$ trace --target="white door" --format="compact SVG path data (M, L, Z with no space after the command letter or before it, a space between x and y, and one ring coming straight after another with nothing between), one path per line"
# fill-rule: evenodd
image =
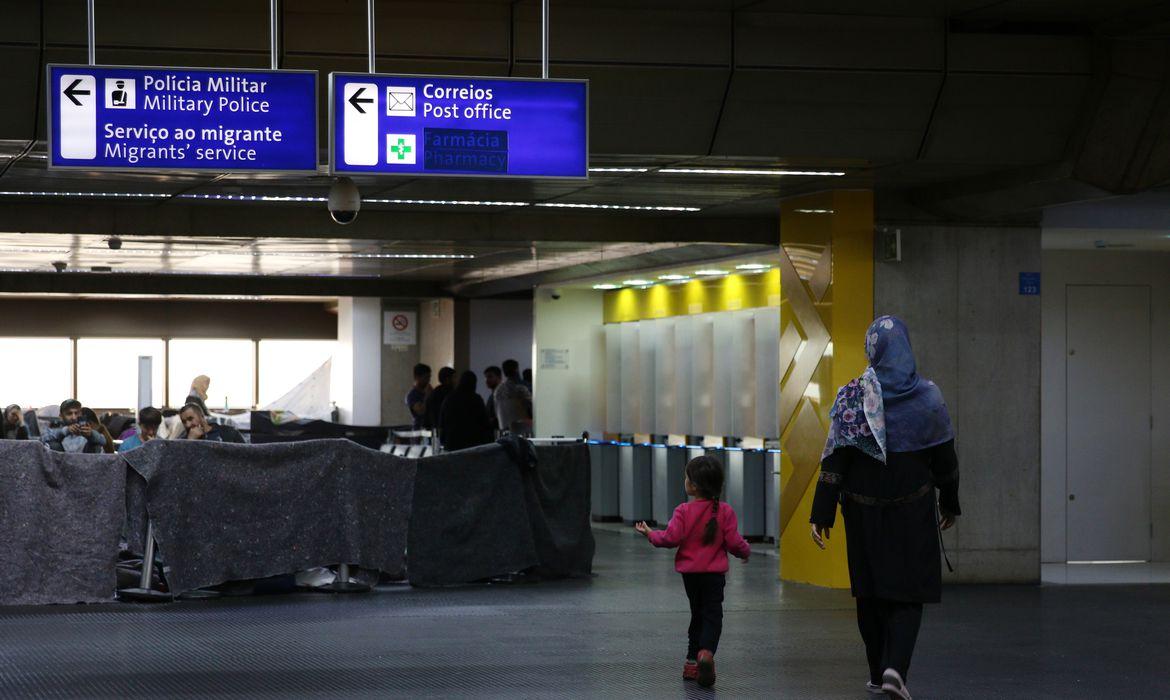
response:
M1067 539L1068 561L1149 560L1150 554L1151 392L1151 336L1150 291L1148 286L1067 286L1067 292Z

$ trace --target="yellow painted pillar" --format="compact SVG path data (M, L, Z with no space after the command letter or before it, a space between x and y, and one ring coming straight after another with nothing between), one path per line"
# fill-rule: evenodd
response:
M813 194L781 202L781 264L780 416L782 457L780 519L781 579L835 588L849 587L843 520L838 516L827 551L821 552L810 539L808 519L829 423L828 415L838 388L865 370L864 334L873 317L873 197L871 191L838 191Z

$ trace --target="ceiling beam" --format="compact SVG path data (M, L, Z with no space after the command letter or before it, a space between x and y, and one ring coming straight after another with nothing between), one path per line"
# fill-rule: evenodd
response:
M121 273L48 272L44 273L0 273L0 293L82 294L131 294L156 296L173 295L243 296L297 296L420 297L446 296L440 284L435 282L399 281L389 279L328 276L145 274Z

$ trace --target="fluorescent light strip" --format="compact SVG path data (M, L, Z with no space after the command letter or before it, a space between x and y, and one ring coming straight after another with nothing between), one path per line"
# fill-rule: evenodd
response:
M735 266L737 270L750 271L763 271L771 268L772 265L755 263L748 263Z
M1145 564L1149 563L1145 560L1087 560L1085 561L1068 561L1067 565L1122 565Z
M717 269L701 269L695 271L695 274L701 276L721 276L729 274L729 272L725 270Z
M170 194L156 193L95 192L51 191L0 191L0 196L25 197L67 197L90 198L107 198L148 199L169 198Z
M500 207L518 207L529 206L528 202L479 200L439 200L417 199L362 199L366 203L389 204L426 205L449 206L477 206Z
M437 254L395 253L355 253L353 254L341 254L345 258L362 258L385 259L424 259L447 260L462 260L475 259L476 256L472 254Z
M177 195L177 198L203 200L228 201L253 201L276 202L327 202L327 197L299 196L265 195L208 194L188 193Z
M622 285L612 284L596 284L591 287L595 290L604 290L604 291L620 289Z
M7 253L42 254L55 254L66 255L71 252L72 248L51 248L21 247L4 247L0 246L0 252Z
M799 209L795 209L794 213L811 214L834 214L836 210L830 209L814 209L803 208Z
M690 279L690 277L686 275L678 274L665 274L663 275L659 275L658 279L666 281L684 281Z
M641 173L648 172L651 168L643 167L591 167L588 172L607 173Z
M697 212L702 210L698 207L664 206L640 205L587 204L581 203L548 202L535 203L536 207L563 208L591 209L606 210L627 210L652 211Z
M783 170L767 169L706 168L663 168L656 172L667 174L694 174L717 175L759 175L782 176L818 176L833 177L846 175L844 171Z

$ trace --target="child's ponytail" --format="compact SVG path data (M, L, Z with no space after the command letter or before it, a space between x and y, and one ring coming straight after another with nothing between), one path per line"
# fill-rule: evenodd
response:
M711 500L711 515L705 527L702 539L703 545L712 545L715 541L719 527L717 519L720 505L719 500L723 490L724 477L722 463L714 457L708 455L704 455L691 460L685 468L686 476L700 496Z
M711 516L706 525L702 540L703 545L709 545L714 543L718 528L717 516L719 509L719 502L718 497L712 497L712 505Z

